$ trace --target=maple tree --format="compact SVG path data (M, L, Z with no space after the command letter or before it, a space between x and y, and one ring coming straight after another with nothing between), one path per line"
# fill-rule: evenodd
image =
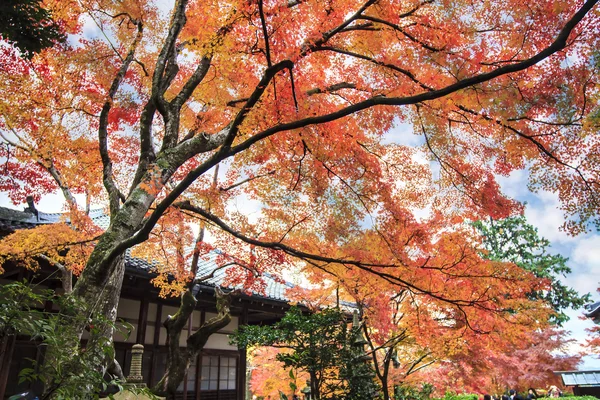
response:
M369 340L377 377L381 382L383 398L390 398L397 387L425 382L435 383L437 394L441 395L447 390L502 392L508 384L519 386L535 384L544 387L556 383L555 370L574 368L580 360L580 356L567 356L565 352L569 343L564 332L554 328L556 313L562 309L561 305L568 301L581 302L582 298L551 279L557 272L566 273L565 259L547 254L548 241L540 238L521 216L495 222L496 226L478 223L476 231L465 226L439 238L434 244L437 251L446 256L442 265L457 278L444 280L444 290L462 297L461 291L485 293L495 306L493 313L483 302L476 307L449 306L430 298L424 299L408 289L398 291L398 287L351 271L336 271L335 277L317 270L306 270L312 282L321 286L320 290L307 291L296 288L294 295L300 302L321 306L334 301L326 296L335 290L361 309L366 321L365 333ZM503 281L496 281L490 274L490 268L503 271ZM370 254L378 250L362 242L363 249ZM571 295L554 302L561 290ZM530 234L520 235L524 230Z
M277 360L277 356L285 350L272 347L257 347L250 352L250 357L249 361L252 366L249 383L250 391L258 396L276 398L280 392L287 394L288 399L299 393L303 388L309 378L307 373L293 368L288 370L284 369L282 363ZM295 388L295 390L290 389Z
M584 313L585 317L593 321L595 325L590 328L587 328L586 331L588 335L585 346L590 352L597 354L600 347L600 327L598 323L599 322L597 314L598 309L597 308L599 304L597 302L586 305L586 312ZM597 289L597 292L600 292L600 289Z
M509 388L517 388L520 392L530 387L546 388L552 385L561 385L560 377L555 376L554 371L574 370L581 361L581 356L569 354L568 345L573 341L566 339L566 332L551 328L540 331L522 331L517 333L521 340L510 341L509 345L502 346L486 340L474 341L472 345L451 357L438 362L434 365L411 376L408 382L413 383L424 381L432 383L438 391L450 388L458 392L475 393L506 393Z
M597 130L598 96L596 55L599 17L596 0L518 2L446 0L374 1L175 1L169 13L152 1L46 0L44 4L70 40L23 61L8 46L1 49L0 148L5 173L0 176L0 187L15 202L61 190L70 209L77 209L76 194L85 195L87 209L91 203L106 204L112 224L98 237L71 295L90 313L114 318L124 271L123 252L147 240L161 246L162 234L173 237L174 258L168 265L186 282L173 289L187 294L194 275L181 270L183 258L172 221L201 220L213 238L196 245L198 258L217 248L228 252L227 284L244 286L246 290L262 290L260 273L278 273L295 259L333 279L388 286L415 298L413 311L421 317L417 305L428 303L430 321L436 308L476 331L493 326L491 315L505 309L523 310L530 304L525 295L541 283L502 263L484 262L461 233L461 221L505 217L522 209L519 204L503 196L494 176L528 167L532 189L558 192L565 215L565 229L575 234L598 224ZM386 133L400 122L412 123L425 144L412 148ZM252 216L236 205L240 199L255 200L261 210ZM109 323L92 336L88 346L112 334ZM165 391L173 394L181 375L178 371ZM499 295L511 285L509 299Z

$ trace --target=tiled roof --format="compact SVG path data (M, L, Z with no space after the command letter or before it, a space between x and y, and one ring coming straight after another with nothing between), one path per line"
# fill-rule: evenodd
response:
M295 286L294 284L287 282L282 282L274 278L271 274L265 273L262 276L266 286L264 295L255 293L255 296L286 302L290 300L286 296L286 290ZM227 272L227 268L217 270L217 265L215 261L216 255L209 258L211 259L199 261L198 270L198 275L201 276L208 275L214 271L214 275L210 278L206 279L203 283L212 286L221 286L222 288Z
M561 375L563 382L565 386L600 386L600 371L559 371L554 373Z
M20 229L24 229L31 228L38 225L45 224L55 223L59 222L62 214L58 213L49 213L37 212L37 215L29 211L22 211L11 209L4 207L0 207L0 230L5 231L14 231Z
M53 214L38 212L37 216L30 212L15 210L3 207L0 207L0 231L4 230L10 232L20 229L29 229L41 224L47 224L60 222L63 214L59 213L51 213ZM286 290L294 285L290 283L283 283L276 280L269 273L263 276L266 285L265 294L255 294L256 297L285 302L290 301L285 295ZM216 253L215 257L211 257L207 260L203 260L199 262L199 276L210 275L210 272L215 271L214 276L202 282L202 284L215 287L218 286L223 287L227 268L223 269L217 270L217 265L215 261ZM150 274L153 266L148 260L131 256L131 252L128 248L125 259L126 267L130 271L134 270L144 274ZM110 219L103 209L90 210L90 216L96 225L103 229L109 227Z

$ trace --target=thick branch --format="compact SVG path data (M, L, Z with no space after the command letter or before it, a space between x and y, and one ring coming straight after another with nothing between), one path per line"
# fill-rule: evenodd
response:
M65 198L70 207L74 207L77 203L75 198L72 193L69 187L64 181L61 174L56 168L52 162L47 168L44 164L38 162L38 165L42 165L51 175L59 187Z
M356 89L356 85L352 83L346 82L339 82L341 83L334 84L329 86L324 89L316 88L308 90L306 93L309 96L316 94L325 93L330 93L335 92L342 89Z
M155 162L156 156L152 139L152 125L156 110L156 106L151 98L146 104L141 114L140 121L140 156L136 172L131 186L131 190L129 194L138 186L144 176L147 173L149 165Z
M414 292L426 295L446 303L453 304L459 308L467 306L472 306L494 312L502 311L483 304L481 297L475 300L451 298L440 292L436 293L431 291L417 286L399 277L383 271L387 269L393 270L399 268L405 268L405 265L393 264L366 263L358 260L352 260L335 258L308 253L291 247L279 242L266 242L251 238L244 235L231 227L215 215L203 209L194 206L187 202L183 202L176 205L180 208L196 213L217 225L220 229L228 233L234 237L248 244L260 247L281 251L296 258L310 262L321 262L325 263L347 265L355 267L377 276L386 281L399 286L413 290Z
M394 105L399 106L416 104L441 98L458 91L508 74L524 70L562 50L566 47L568 37L577 25L594 6L599 0L588 0L581 8L564 26L553 43L529 59L513 64L504 66L489 72L480 74L460 80L443 88L407 97L387 97L380 95L371 98L343 108L331 113L279 124L254 135L231 149L231 156L247 149L256 143L279 132L291 130L313 125L321 124L337 120L377 105Z
M61 282L64 293L66 296L72 292L72 278L73 274L72 271L60 263L53 260L47 256L43 254L39 254L39 257L50 263L52 265L56 267L61 273Z
M322 34L322 37L317 40L313 43L308 43L302 46L301 56L304 56L310 52L326 43L333 37L337 34L344 31L350 24L359 18L364 11L372 5L376 3L377 0L369 0L362 6L351 16L341 24L335 28L329 31Z
M217 315L207 321L195 332L187 339L188 347L188 352L193 351L194 353L203 348L211 334L223 328L229 324L231 320L230 308L231 298L231 293L225 294L220 288L216 287L215 290L215 295L217 299Z
M267 27L263 8L263 2L262 0L258 0L259 15L261 20L261 24L265 43L265 50L267 62L269 69L272 65L271 55L269 43L269 39Z
M98 133L99 143L99 149L103 165L103 179L104 185L108 193L111 212L113 216L120 207L120 200L123 198L113 179L112 161L111 161L108 150L108 116L115 96L133 59L135 51L142 38L143 32L143 26L141 22L137 22L137 33L135 38L129 49L128 53L112 83L107 95L107 98L100 113Z
M157 60L155 69L152 80L152 96L161 114L165 114L165 108L167 104L163 97L164 93L168 87L164 83L164 76L167 63L172 53L176 51L176 41L186 21L185 10L187 6L188 0L177 0L172 17L168 34Z
M207 73L209 69L211 62L211 57L204 56L201 60L198 65L196 69L192 75L185 84L177 96L172 100L171 105L179 109L188 100L195 89L203 80Z
M403 34L407 38L413 42L430 51L435 52L439 52L445 50L442 48L437 48L432 46L417 39L413 36L408 33L398 25L394 24L382 19L370 16L363 15L361 18L369 21L382 24L387 26ZM430 1L426 3L430 3Z
M238 113L234 119L231 128L223 146L223 150L228 150L236 137L240 126L244 121L246 117L263 94L271 81L277 73L285 69L291 70L294 66L291 60L284 60L266 69L260 82L257 84L255 89L242 108Z

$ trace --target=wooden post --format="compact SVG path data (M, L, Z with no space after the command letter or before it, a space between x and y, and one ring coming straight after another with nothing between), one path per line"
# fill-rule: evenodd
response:
M237 400L245 400L246 388L247 352L247 348L238 348L239 354L238 377L237 376L238 393ZM238 327L241 325L248 325L248 306L249 305L245 304L242 309L242 313L238 321Z
M156 313L154 334L152 350L150 366L150 375L149 384L152 388L157 382L154 381L154 373L156 361L157 357L156 358L156 353L159 345L160 333L162 313L162 304L157 302L157 308Z
M201 374L202 368L202 351L200 351L197 357L196 383L195 385L196 389L196 395L195 400L199 400L201 399L200 394ZM200 327L206 321L206 317L204 309L201 309L200 320Z
M146 329L147 325L148 313L149 303L146 298L142 298L140 306L138 321L138 327L137 332L136 343L145 344Z
M5 394L7 383L10 366L15 345L16 335L6 335L2 340L0 348L0 399L5 398Z

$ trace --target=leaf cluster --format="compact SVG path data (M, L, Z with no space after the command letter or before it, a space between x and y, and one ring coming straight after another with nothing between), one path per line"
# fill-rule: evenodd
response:
M428 383L424 383L419 386L406 384L396 385L394 388L394 400L426 400L430 399L434 389L433 385ZM458 398L446 398L446 400L473 400L470 398L466 398L462 399Z
M232 342L240 347L263 346L271 346L282 348L293 349L294 353L288 354L284 353L277 356L278 360L282 362L286 368L292 366L314 371L323 370L336 365L340 346L348 341L348 335L345 326L343 313L335 309L327 309L318 313L305 315L299 307L292 307L286 314L283 319L272 326L243 326L232 337Z
M69 296L57 296L53 290L41 289L30 286L25 282L14 282L0 286L0 337L7 335L19 335L26 336L39 347L43 356L41 359L30 360L30 365L19 372L19 382L40 382L44 385L45 397L69 399L74 398L98 398L98 394L110 384L119 384L112 377L106 382L104 372L94 367L97 363L93 358L104 357L110 360L114 360L114 349L111 340L104 340L93 344L89 343L87 348L82 348L73 326L81 320L85 320L91 334L105 324L112 324L114 329L127 337L132 328L129 324L111 322L102 317L91 317L76 313L78 303ZM44 308L48 302L54 303L64 314L48 311Z

